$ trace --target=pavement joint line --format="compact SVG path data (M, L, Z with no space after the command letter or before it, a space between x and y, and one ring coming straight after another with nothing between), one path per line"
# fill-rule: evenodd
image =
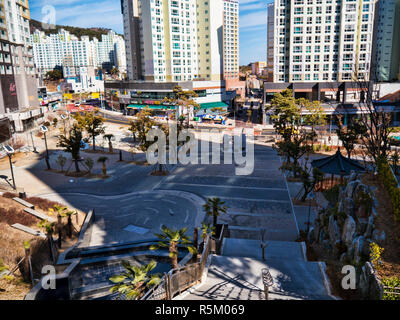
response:
M269 188L253 187L249 187L229 186L224 185L204 184L194 184L175 182L167 182L164 184L172 184L188 186L208 187L227 188L234 189L234 188L238 189L242 189L261 190L282 191L286 191L286 189L282 188Z
M264 214L260 213L240 212L229 212L225 215L240 216L244 216L257 217L276 218L282 219L282 212L276 213L268 213ZM288 216L290 215L289 213Z
M218 196L219 198L229 200L242 200L258 202L264 202L281 203L286 204L290 202L286 200L282 200L266 199L254 199L250 198L232 197Z
M180 178L181 177L187 178L185 177L195 178L199 177L200 178L207 178L211 177L220 178L224 178L233 179L231 178L244 179L257 180L276 181L283 182L282 176L280 175L276 175L276 178L259 177L245 176L234 176L216 175L179 175ZM177 177L178 175L171 175L168 177Z
M171 203L176 205L177 203L174 201L166 199L162 199L161 201L163 201Z
M145 210L148 209L146 210L151 210L155 213L158 214L160 211L157 209L149 207L146 207Z

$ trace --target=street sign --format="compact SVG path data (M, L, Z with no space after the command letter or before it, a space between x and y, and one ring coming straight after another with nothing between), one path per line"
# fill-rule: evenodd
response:
M40 130L44 133L46 133L48 130L46 126L42 125L41 127L40 125Z

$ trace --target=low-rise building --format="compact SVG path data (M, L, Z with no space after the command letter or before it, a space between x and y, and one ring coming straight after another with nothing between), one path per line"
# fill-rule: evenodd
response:
M193 91L199 96L193 99L200 105L202 109L224 108L226 109L232 105L232 102L236 95L236 91L227 91L225 81L205 81L173 82L163 83L155 82L131 81L105 81L105 96L108 104L117 110L139 110L147 107L151 109L166 109L174 106L163 103L164 98L175 98L173 90L176 86L180 86L185 91Z

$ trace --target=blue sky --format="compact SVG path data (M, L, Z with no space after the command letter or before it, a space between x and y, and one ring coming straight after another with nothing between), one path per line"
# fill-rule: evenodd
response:
M47 12L42 10L48 5L52 6L56 9L55 14L56 24L83 27L103 27L110 28L119 33L123 33L122 17L120 5L120 0L30 0L31 15L33 19L45 22ZM265 6L273 0L240 0L240 65L248 64L253 61L266 61L267 10Z

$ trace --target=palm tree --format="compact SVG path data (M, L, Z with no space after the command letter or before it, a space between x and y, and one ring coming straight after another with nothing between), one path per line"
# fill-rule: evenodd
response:
M63 216L63 214L67 209L68 211L68 208L60 205L54 205L53 208L51 208L48 210L50 215L54 215L57 214L57 216Z
M70 128L69 136L68 136L64 134L59 136L59 140L57 146L60 147L64 148L64 151L70 153L75 164L76 172L80 172L79 165L78 165L80 157L80 151L82 139L82 132L80 128L78 126L74 125L74 126L71 130Z
M185 235L187 231L187 227L179 230L170 229L163 225L161 228L162 234L155 234L160 240L158 244L150 246L150 250L157 250L162 247L169 248L169 255L171 259L171 265L173 269L179 268L178 261L178 246L181 245L183 246L193 255L197 253L197 249L193 246L189 236Z
M53 235L55 231L55 227L56 223L55 222L51 223L50 222L46 220L42 220L38 225L45 233L47 237L49 244L50 254L53 261L54 262L55 262L55 258L53 250L53 239L52 235Z
M106 157L100 157L97 161L98 163L102 163L103 178L104 177L108 176L107 175L106 161L109 159Z
M203 242L205 242L207 238L208 235L212 235L211 236L215 235L215 227L211 227L210 224L207 224L203 223L202 226L202 232L201 237L203 240Z
M155 261L151 261L149 264L142 266L134 266L130 265L128 261L123 261L122 264L126 271L123 274L114 276L109 279L112 282L117 284L111 288L110 291L112 293L118 292L120 297L123 296L130 300L138 299L143 296L145 288L150 288L158 285L161 281L159 274L148 275L155 268L157 264Z
M212 198L208 198L206 203L203 207L207 215L212 216L213 216L213 227L216 229L218 216L222 213L226 213L228 208L224 206L225 202L221 201L221 199L216 197Z
M106 140L108 140L109 146L109 153L113 153L112 139L113 140L114 139L114 135L112 134L107 134L102 137Z

